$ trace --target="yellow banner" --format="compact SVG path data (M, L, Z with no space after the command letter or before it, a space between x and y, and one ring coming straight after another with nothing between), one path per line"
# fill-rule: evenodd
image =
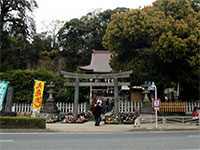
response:
M34 89L33 102L32 110L40 110L41 109L42 101L43 94L44 88L44 83L46 82L36 80L35 83Z

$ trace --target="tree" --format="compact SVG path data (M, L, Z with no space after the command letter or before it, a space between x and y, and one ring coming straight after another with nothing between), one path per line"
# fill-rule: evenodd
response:
M0 3L1 10L0 19L1 19L0 24L0 31L8 33L13 36L20 34L22 34L27 37L28 36L32 36L32 33L36 31L34 31L35 25L35 23L33 19L30 15L37 6L37 4L35 0L1 0Z
M13 38L15 37L11 38L7 41L8 47L3 47L3 49L1 49L1 71L11 70L18 69L25 69L26 67L25 60L25 56L24 52L26 51L25 48L27 43L26 42L28 41L25 41L20 38Z
M143 9L136 9L125 13L112 16L112 20L108 27L105 35L103 41L104 46L112 52L113 52L113 57L111 63L112 68L116 71L123 71L131 69L133 70L132 80L132 84L141 85L146 80L151 81L155 81L163 93L165 87L168 87L170 83L174 82L177 83L179 82L182 88L182 99L186 100L191 99L197 99L198 97L197 93L199 93L198 89L199 59L198 61L199 55L198 51L200 48L199 36L200 29L198 15L199 17L199 12L195 11L191 5L190 1L185 0L181 1L176 0L164 1L158 0L153 3L153 6L147 7ZM189 88L191 90L185 90Z
M59 20L55 20L53 21L48 24L45 22L43 22L44 31L42 32L43 38L44 39L51 39L51 42L49 46L51 47L50 50L55 49L59 49L59 42L58 38L59 34L59 30L64 26L64 21Z
M49 51L41 51L40 53L39 64L39 68L45 69L47 70L55 73L58 72L58 57L57 57L59 52L57 51L59 50L53 50Z
M9 69L22 69L27 68L23 65L31 66L29 64L29 58L31 57L29 51L31 50L30 47L30 42L35 32L35 23L31 14L36 7L37 9L37 4L35 0L0 0L0 11L1 9L0 18L0 41L1 53L0 51L1 59L1 71L5 71ZM16 62L14 61L21 62L21 64L16 65L19 67L15 68L16 64L11 62ZM7 68L7 64L9 64L9 68Z
M80 19L73 19L65 23L64 27L60 29L59 34L60 47L61 51L61 55L65 57L65 61L66 65L65 70L70 71L75 71L78 65L84 65L88 64L90 60L89 59L93 49L99 50L103 50L105 49L102 45L102 38L105 33L107 26L110 21L110 16L115 13L119 13L129 10L125 8L118 8L114 10L107 10L103 12L96 11L89 13L85 16L84 16Z
M162 33L158 40L154 42L153 47L153 51L159 58L161 62L162 60L163 65L168 66L164 72L173 72L169 76L172 81L176 82L180 82L182 89L181 97L186 100L189 99L198 99L199 87L199 78L200 70L199 66L200 62L199 60L200 38L200 34L199 13L194 9L194 5L191 5L190 1L184 0L186 1L173 1L159 2L155 2L154 5L162 10L163 6L165 9L165 15L168 19L169 23L168 29L166 32Z

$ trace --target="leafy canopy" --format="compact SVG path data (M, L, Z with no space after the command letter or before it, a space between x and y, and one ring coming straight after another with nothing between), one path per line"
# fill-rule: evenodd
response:
M162 88L169 86L171 82L180 83L182 90L182 96L186 99L198 98L199 60L200 36L199 11L196 11L198 5L191 4L195 1L181 0L183 1L175 0L170 0L166 1L158 0L153 3L153 6L146 7L142 9L137 9L120 14L113 15L110 23L107 28L106 33L103 39L103 45L113 53L111 65L114 71L118 71L133 70L132 83L136 85L141 85L146 80L151 81L155 81L158 86L162 86Z

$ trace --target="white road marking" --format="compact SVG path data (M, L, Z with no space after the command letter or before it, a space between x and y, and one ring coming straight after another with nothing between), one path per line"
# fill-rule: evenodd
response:
M0 144L2 142L13 142L13 140L0 140Z
M200 138L200 135L188 135L188 138Z

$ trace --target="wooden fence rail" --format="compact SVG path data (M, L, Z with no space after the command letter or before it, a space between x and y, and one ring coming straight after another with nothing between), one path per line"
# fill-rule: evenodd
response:
M186 112L186 102L161 102L160 110L158 111L163 112Z

